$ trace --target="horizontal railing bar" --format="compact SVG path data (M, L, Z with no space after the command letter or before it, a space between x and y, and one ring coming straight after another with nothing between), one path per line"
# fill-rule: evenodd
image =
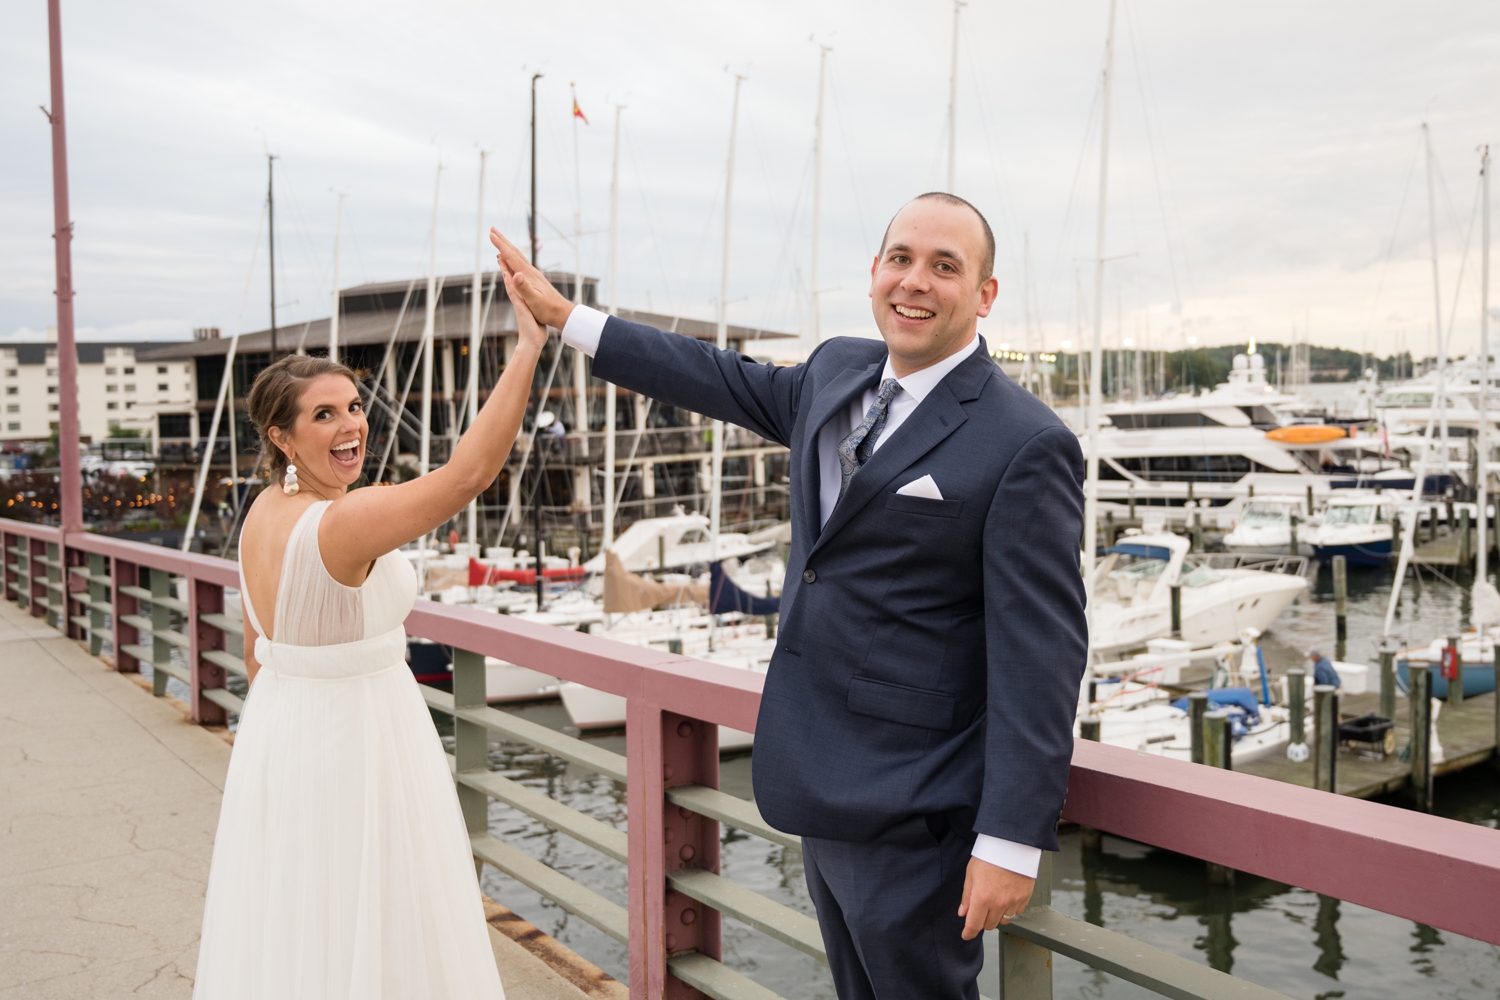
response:
M685 868L667 872L667 883L673 888L817 959L827 962L825 946L816 920L711 872L696 868Z
M60 593L66 593L65 584L61 581L57 581L53 582L48 582L47 587L48 590Z
M504 843L487 833L471 835L471 845L474 856L491 865L593 925L620 943L629 945L629 921L626 909L612 902L545 864Z
M626 758L622 755L611 752L513 715L489 708L454 710L452 694L424 685L419 685L429 706L451 716L485 727L623 783L626 779Z
M102 600L88 600L84 602L91 610L98 611L107 614L112 614L115 610L113 604L108 601Z
M1002 931L1175 1000L1287 1000L1285 995L1140 942L1130 937L1063 914L1049 907L1031 907Z
M628 834L563 804L545 795L493 772L471 771L457 773L456 780L460 783L483 792L490 797L503 802L623 864L628 864Z
M149 657L149 652L142 647L136 646L121 646L122 650L131 654L141 661L150 665L154 671L159 671L186 684L191 684L190 675L185 668L169 662L152 662ZM141 653L132 651L138 649ZM145 653L148 655L143 656L139 654Z
M165 641L183 648L190 648L190 640L186 635L180 632L168 629L163 629L158 632L154 631L152 620L139 615L123 615L118 618L121 623L134 627L139 631L151 633Z
M118 588L119 592L142 601L146 601L182 614L187 614L188 608L186 601L164 595L154 595L150 590L135 586L122 586Z
M52 568L63 568L63 563L59 560L55 560L45 556L33 556L35 561Z
M89 616L83 615L73 615L69 620L76 626L83 629L90 629L93 627Z
M152 649L136 644L124 644L119 647L121 652L129 655L144 663L151 664L154 653Z
M215 613L203 613L198 616L199 621L221 631L243 636L244 628L242 621L223 614Z
M1120 836L1309 890L1493 944L1500 944L1500 912L1493 903L1500 894L1500 833L1485 827L1263 778L1076 739L1063 818Z
M737 829L788 847L801 848L800 838L777 831L766 823L754 802L739 798L719 790L696 785L667 788L666 795L668 801L697 813L730 825Z
M242 659L222 650L202 650L200 654L203 659L230 672L239 676L248 677L248 672L246 664Z
M782 1000L781 996L706 955L698 952L690 952L667 958L667 964L673 975L688 985L717 1000Z
M207 700L237 714L242 712L244 700L226 689L220 688L207 688L202 690L201 694Z
M84 579L90 582L107 586L112 583L112 578L105 574L93 574L87 566L73 566L68 569L73 575Z

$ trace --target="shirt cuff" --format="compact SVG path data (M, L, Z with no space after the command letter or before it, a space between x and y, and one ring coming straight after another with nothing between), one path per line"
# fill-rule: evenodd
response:
M972 852L972 856L988 863L1030 878L1036 878L1039 867L1041 852L1038 848L1009 841L983 834L978 834Z
M574 306L561 332L561 338L564 343L592 358L596 354L605 325L608 318L607 314L581 304Z

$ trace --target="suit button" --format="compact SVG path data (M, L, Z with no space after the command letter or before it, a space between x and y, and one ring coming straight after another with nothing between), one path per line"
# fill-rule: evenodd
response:
M806 569L803 574L803 578L804 582L811 584L816 582L817 576L816 572L811 569Z

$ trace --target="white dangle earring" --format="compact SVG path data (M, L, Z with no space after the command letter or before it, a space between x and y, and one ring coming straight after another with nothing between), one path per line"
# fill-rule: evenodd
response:
M284 475L283 490L284 494L290 496L296 495L300 489L297 477L297 471L295 465L288 464Z

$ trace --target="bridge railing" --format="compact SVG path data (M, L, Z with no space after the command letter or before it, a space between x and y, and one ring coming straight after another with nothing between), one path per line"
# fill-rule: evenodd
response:
M816 921L720 875L720 823L791 848L799 841L766 825L755 804L719 791L718 726L754 731L763 678L746 671L519 619L420 601L405 622L409 633L454 647L453 692L422 688L428 706L454 718L453 771L474 854L627 946L633 996L773 1000L776 994L722 963L721 926L726 916L810 956L827 960ZM1500 945L1500 831L1081 740L1076 746L1064 818L1110 833L1331 896L1452 932ZM238 585L236 566L226 560L2 519L6 595L100 654L107 644L119 671L151 665L160 695L169 676L186 684L194 722L223 722L243 705L225 686L227 676L244 673L239 616L225 613L225 590ZM1011 1000L1051 997L1052 956L1058 953L1166 996L1182 998L1273 998L1280 994L1051 909L1050 863L1045 857L1033 903L1001 936L1000 995ZM627 702L626 752L623 756L487 705L484 657L491 656L618 695ZM487 756L492 734L525 743L625 785L627 827L623 832L490 770ZM486 817L490 799L504 803L627 867L628 899L624 908L491 834Z

